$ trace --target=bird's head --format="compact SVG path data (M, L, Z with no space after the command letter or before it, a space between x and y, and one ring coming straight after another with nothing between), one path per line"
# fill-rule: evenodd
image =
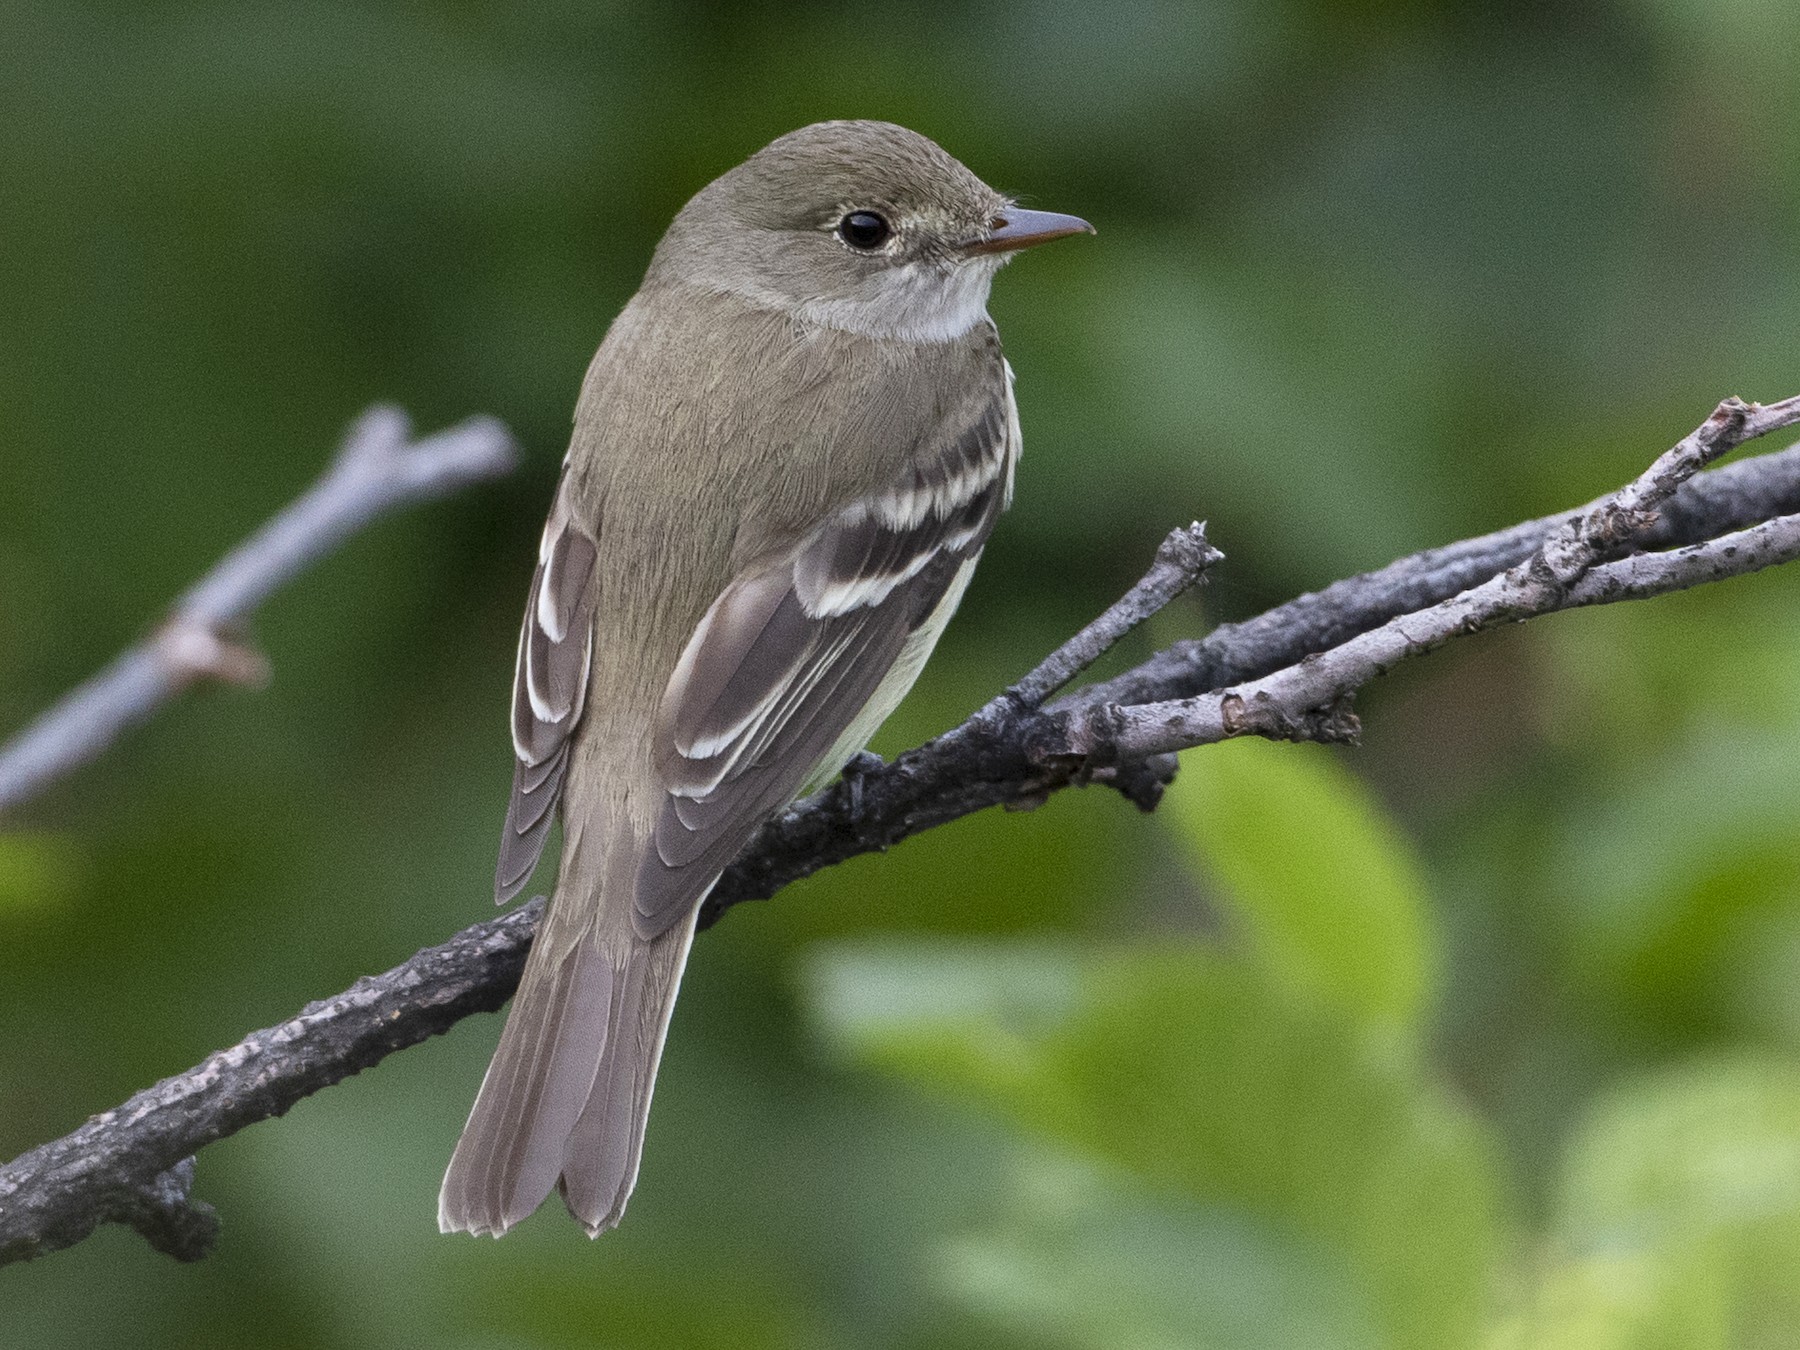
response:
M650 276L733 294L795 315L796 322L903 340L940 341L958 336L982 319L993 274L1019 248L1093 230L1077 217L1019 209L928 138L891 123L836 120L807 126L776 140L702 190L682 209L659 247Z

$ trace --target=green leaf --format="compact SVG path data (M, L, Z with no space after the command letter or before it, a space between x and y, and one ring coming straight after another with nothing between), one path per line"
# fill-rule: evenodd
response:
M1163 809L1205 874L1212 878L1248 931L1253 951L1283 977L1371 1021L1414 1030L1433 990L1435 942L1422 872L1409 843L1365 785L1325 748L1245 739L1188 753Z
M1720 1058L1641 1079L1602 1098L1567 1149L1558 1223L1549 1255L1524 1301L1496 1331L1494 1350L1766 1350L1793 1345L1793 1328L1800 1324L1800 1292L1792 1273L1800 1264L1800 1067L1773 1059Z
M1313 1253L1351 1291L1358 1318L1378 1330L1377 1345L1436 1349L1469 1343L1482 1317L1495 1224L1493 1166L1487 1142L1473 1122L1438 1093L1393 1041L1294 991L1256 966L1233 966L1192 947L1086 956L1064 949L885 947L827 950L813 965L814 1007L840 1046L865 1063L1000 1112L1025 1132L1198 1203L1250 1220ZM1024 1268L1042 1277L1056 1262L1042 1256ZM1207 1271L1196 1267L1185 1278L1205 1282Z

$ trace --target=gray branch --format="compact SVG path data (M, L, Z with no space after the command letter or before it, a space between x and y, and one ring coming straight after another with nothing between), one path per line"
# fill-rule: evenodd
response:
M1595 503L1408 556L1375 571L1344 579L1241 622L1222 625L1201 638L1175 643L1129 672L1081 691L1082 700L1130 705L1172 698L1257 678L1314 652L1325 650L1368 628L1458 594L1529 557L1553 531L1599 503ZM1780 452L1723 466L1685 483L1638 542L1645 548L1690 544L1800 510L1800 444Z
M1197 583L1208 568L1225 557L1206 540L1204 524L1197 522L1171 532L1160 545L1152 568L1127 593L1000 696L1020 710L1035 709L1099 659L1123 637Z
M180 1075L164 1080L52 1143L39 1147L0 1169L0 1264L35 1257L81 1241L101 1222L128 1223L156 1248L183 1261L205 1256L218 1232L213 1211L190 1198L195 1150L259 1120L283 1114L300 1099L378 1062L388 1054L443 1031L468 1014L502 1007L519 979L540 901L423 951L387 974L364 979L335 997L310 1004L290 1020L253 1034Z
M802 876L992 805L1030 806L1062 787L1103 780L1148 810L1174 771L1173 750L1243 734L1341 739L1356 732L1348 698L1394 664L1472 632L1564 609L1658 595L1800 558L1800 447L1702 474L1703 467L1741 442L1800 422L1800 399L1761 407L1729 401L1636 481L1586 507L1410 557L1162 652L1126 674L1041 705L1122 636L1199 579L1218 558L1197 525L1172 532L1149 573L1121 601L962 725L888 764L864 756L835 787L777 813L715 887L703 916L709 922L735 903L767 897ZM476 926L151 1088L73 1132L0 1167L0 1265L78 1242L102 1222L129 1223L160 1249L187 1260L205 1254L217 1228L211 1210L190 1198L194 1152L480 1010L497 1009L513 993L542 906L539 902Z
M58 778L98 756L132 726L143 722L197 679L256 685L267 679L267 664L236 632L269 595L372 521L392 509L444 496L464 486L509 472L517 458L510 434L498 420L480 416L412 444L406 415L396 408L377 405L352 425L334 462L311 488L230 554L174 605L169 617L147 641L132 648L0 748L0 813L19 804Z
M1358 689L1402 662L1432 651L1458 637L1584 604L1639 598L1759 569L1790 558L1796 532L1782 520L1710 542L1659 564L1632 558L1610 566L1624 570L1611 576L1600 560L1634 541L1658 521L1660 509L1686 483L1718 457L1755 436L1800 422L1800 397L1763 408L1727 399L1701 426L1658 459L1640 478L1555 525L1527 557L1488 581L1428 607L1405 614L1260 679L1182 699L1123 706L1115 702L1089 703L1062 716L1063 737L1039 747L1039 754L1112 762L1168 753L1248 734L1281 739L1351 740L1359 730L1347 702Z

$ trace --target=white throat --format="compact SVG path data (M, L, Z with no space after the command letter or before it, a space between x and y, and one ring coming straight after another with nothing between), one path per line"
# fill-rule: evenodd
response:
M988 318L986 304L994 274L1006 259L997 257L957 265L947 272L921 263L910 263L882 271L874 277L875 295L868 297L817 298L795 302L755 286L731 285L729 289L758 305L792 312L799 324L845 331L868 337L934 344L957 339Z
M803 302L798 313L803 322L839 329L874 338L932 343L954 340L987 319L986 303L1000 258L956 265L947 272L921 263L909 263L881 272L876 279L877 295L867 299L820 299Z

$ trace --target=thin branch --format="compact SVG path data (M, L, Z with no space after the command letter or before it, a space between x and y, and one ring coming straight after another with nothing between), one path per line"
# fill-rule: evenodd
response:
M1160 545L1152 568L1122 597L1000 696L1019 709L1035 709L1111 649L1118 641L1200 581L1207 569L1225 557L1207 542L1204 523L1196 522L1172 531Z
M1565 608L1651 598L1733 576L1742 576L1800 558L1800 514L1784 516L1698 544L1665 552L1639 554L1594 568L1569 590Z
M536 902L423 951L388 973L360 980L344 993L309 1005L292 1019L257 1033L91 1119L71 1134L31 1151L0 1169L0 1264L34 1258L83 1240L100 1222L124 1222L140 1231L156 1248L184 1261L205 1256L218 1230L210 1208L190 1199L194 1150L258 1121L286 1113L296 1102L450 1026L471 1013L499 1009L517 984L541 903Z
M1084 759L1132 760L1252 734L1280 739L1352 740L1359 730L1346 701L1362 686L1402 662L1435 650L1452 639L1571 607L1573 591L1609 552L1630 543L1655 523L1659 509L1688 481L1714 460L1753 437L1800 421L1799 398L1763 407L1728 398L1698 427L1631 483L1559 524L1531 555L1499 575L1452 598L1402 616L1255 681L1182 699L1127 706L1111 703L1090 704L1064 715L1062 744L1039 745L1040 756L1071 755ZM1720 539L1705 557L1659 568L1663 589L1656 589L1646 568L1632 589L1603 576L1585 604L1650 595L1768 566L1791 532L1776 529L1753 550Z
M1221 625L1202 638L1177 642L1130 671L1080 691L1081 702L1137 704L1180 697L1258 678L1389 620L1453 596L1528 558L1553 531L1597 505L1604 497L1581 508L1535 519L1484 535L1410 555L1380 569L1335 582L1317 592L1305 594L1246 621ZM1658 521L1638 541L1646 548L1697 543L1728 531L1800 511L1800 444L1779 452L1719 467L1687 482L1663 508Z
M1339 738L1354 732L1347 696L1397 662L1473 631L1566 608L1657 595L1800 558L1800 448L1699 475L1702 466L1744 440L1800 422L1800 400L1761 407L1729 401L1635 482L1583 509L1410 557L1156 656L1129 673L1036 708L1123 633L1193 582L1212 560L1202 532L1177 530L1139 586L1026 678L957 728L885 765L865 763L845 782L777 814L721 879L706 904L708 921L733 904L767 896L809 873L991 805L1030 806L1057 789L1106 777L1144 806L1173 767L1164 751L1241 733ZM482 924L227 1050L0 1169L0 1265L77 1242L101 1222L128 1222L163 1250L192 1259L210 1243L215 1220L189 1197L194 1151L483 1009L498 1008L513 992L541 905ZM1652 544L1672 551L1619 553Z
M1404 660L1436 649L1453 637L1565 608L1569 590L1609 551L1625 545L1655 522L1657 509L1707 464L1756 433L1763 422L1779 426L1796 415L1789 405L1755 409L1728 399L1705 422L1631 483L1556 524L1528 557L1481 585L1429 607L1418 609L1255 681L1186 698L1121 706L1112 702L1088 703L1062 714L1062 733L1039 745L1039 754L1103 761L1129 760L1250 734L1282 739L1353 740L1360 730L1347 702L1356 689Z
M373 406L352 425L334 462L312 487L235 550L180 599L158 631L73 692L0 749L0 813L15 806L97 755L200 678L257 686L267 679L267 661L237 638L236 631L273 592L380 515L397 508L446 495L464 486L505 474L516 462L515 446L504 425L480 416L412 444L406 415L393 407Z

